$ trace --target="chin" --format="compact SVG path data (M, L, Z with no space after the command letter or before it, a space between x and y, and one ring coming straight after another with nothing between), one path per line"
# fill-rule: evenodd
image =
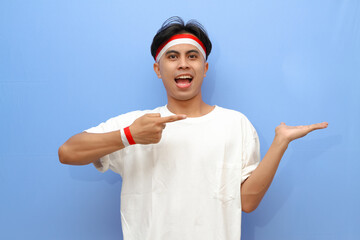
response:
M171 98L178 101L188 101L194 99L197 95L181 94L175 94L177 95L172 95Z

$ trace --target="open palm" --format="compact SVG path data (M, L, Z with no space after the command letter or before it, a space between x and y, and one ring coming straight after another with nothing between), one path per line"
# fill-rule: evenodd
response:
M327 128L328 124L327 122L318 123L309 125L299 126L289 126L282 122L276 129L275 131L277 136L281 137L289 141L290 142L294 140L305 136L309 133L315 130Z

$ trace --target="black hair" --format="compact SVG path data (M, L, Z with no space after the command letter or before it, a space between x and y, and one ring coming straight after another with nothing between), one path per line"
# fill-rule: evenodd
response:
M178 17L177 15L166 20L156 34L153 39L151 46L151 53L154 58L159 47L173 36L177 34L184 33L188 33L192 34L198 38L204 45L206 49L206 59L207 59L212 49L212 45L207 33L205 29L198 21L194 20L189 21L185 24L182 18Z

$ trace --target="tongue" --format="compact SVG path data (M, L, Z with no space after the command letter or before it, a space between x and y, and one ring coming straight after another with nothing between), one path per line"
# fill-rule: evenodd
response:
M176 85L180 88L185 88L190 86L191 85L190 80L186 79L179 79L177 80L176 81Z

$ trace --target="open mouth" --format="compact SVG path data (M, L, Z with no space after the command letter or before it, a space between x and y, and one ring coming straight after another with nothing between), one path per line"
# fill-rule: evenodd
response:
M190 86L193 79L194 78L190 75L182 75L175 78L176 85L180 88L186 88Z

